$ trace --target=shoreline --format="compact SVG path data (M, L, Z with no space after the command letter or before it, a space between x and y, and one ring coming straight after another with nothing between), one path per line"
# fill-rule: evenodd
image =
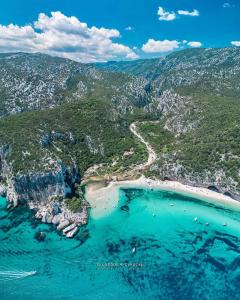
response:
M187 196L196 198L205 202L210 203L223 208L227 209L238 210L240 211L240 202L231 198L231 197L225 195L202 187L195 187L183 184L177 181L169 181L153 180L142 176L136 180L112 181L105 187L104 184L100 185L99 182L95 184L94 182L86 184L86 191L85 195L87 200L91 206L91 217L96 218L103 216L110 213L116 209L118 204L119 198L119 190L122 188L133 188L154 189L169 192L178 193Z

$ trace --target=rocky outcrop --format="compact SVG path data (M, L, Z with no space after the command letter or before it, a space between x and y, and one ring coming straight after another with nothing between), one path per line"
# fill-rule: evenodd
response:
M46 173L33 173L14 175L8 179L8 192L7 194L8 200L16 205L20 202L31 201L43 202L47 199L52 196L61 197L65 198L73 193L74 185L75 183L80 181L79 170L74 166L66 168L61 162L58 162L57 168L53 171Z
M78 227L87 223L88 219L88 205L84 201L80 211L76 213L70 211L65 204L64 199L67 197L72 197L75 192L75 185L80 182L80 174L78 169L75 164L67 168L61 161L56 162L56 167L54 170L47 172L30 172L27 174L14 174L10 164L8 164L7 159L8 155L10 155L11 149L9 146L2 146L0 149L0 177L5 184L0 183L0 196L6 196L10 205L16 207L18 204L27 203L30 208L35 211L35 216L44 223L57 225L58 230L63 230L68 226L72 226L73 228L63 233L68 237L72 237L78 232Z
M30 202L30 208L37 211L35 217L41 220L42 222L55 225L58 231L62 231L65 236L71 238L77 234L79 226L87 224L88 220L88 203L83 203L80 211L75 213L71 212L65 205L64 201L58 201L50 199L43 204L42 202L35 202L37 201Z

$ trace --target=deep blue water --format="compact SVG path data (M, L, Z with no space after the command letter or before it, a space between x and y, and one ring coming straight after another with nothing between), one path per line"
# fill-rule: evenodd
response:
M199 300L209 299L213 300L240 299L240 212L219 208L196 199L173 193L145 190L129 189L121 191L119 205L114 212L97 219L91 219L87 227L83 228L75 239L68 240L58 234L52 226L42 224L35 220L29 210L24 207L20 207L10 212L6 211L6 200L0 198L0 300L65 299L170 299L183 300L190 299ZM46 232L46 237L44 241L38 241L37 234L41 231ZM198 217L198 222L194 222L194 217ZM36 271L35 275L31 275L31 271Z

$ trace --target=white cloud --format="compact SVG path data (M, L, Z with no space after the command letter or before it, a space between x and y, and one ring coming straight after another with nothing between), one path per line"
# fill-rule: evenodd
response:
M160 22L161 21L172 21L176 19L176 15L175 12L171 12L165 11L163 7L159 7L158 10L158 14Z
M182 10L178 10L178 14L180 15L191 16L199 16L200 14L198 10L194 9L193 11Z
M142 50L147 53L162 53L172 51L175 49L179 48L179 46L180 42L173 40L172 41L168 40L157 41L153 39L149 39L147 42L147 43L142 46Z
M134 27L130 26L129 26L124 29L127 31L134 31Z
M111 39L120 37L120 32L115 29L98 28L94 26L90 27L75 17L68 17L60 12L52 12L50 17L43 13L40 14L38 20L33 25L19 26L11 24L6 26L0 24L0 52L7 52L21 51L30 52L42 52L52 55L64 57L83 62L87 62L104 61L114 59L134 59L138 57L136 53L127 46L117 43Z
M223 3L222 7L225 8L234 8L235 6L235 5L228 2L224 2L226 3Z
M131 53L127 54L126 58L129 59L136 59L140 57L134 52L129 52Z
M182 40L184 41L180 42L176 40L159 40L149 39L144 45L143 43L142 50L146 53L164 53L172 51L181 47L181 48L187 45L188 46L195 48L201 47L203 43L195 41L188 42L187 40ZM240 43L239 41L239 45L240 47Z
M240 41L233 41L230 43L234 46L240 47Z
M159 7L158 10L158 14L157 12L160 21L172 21L176 19L177 18L177 14L180 15L186 16L190 16L195 17L200 15L199 11L196 9L191 10L193 11L183 10L178 10L177 13L173 11L171 12L166 11L163 7Z
M197 48L202 46L202 43L201 42L193 41L192 42L188 42L187 45L191 47Z

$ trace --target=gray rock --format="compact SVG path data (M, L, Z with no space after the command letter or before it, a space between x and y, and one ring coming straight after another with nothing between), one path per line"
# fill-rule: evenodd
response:
M76 224L74 223L70 225L63 230L63 234L65 235L69 232L76 228Z
M38 219L42 219L43 216L42 216L41 212L38 211L35 215L35 218Z
M62 230L70 224L69 220L64 220L61 222L60 223L57 227L57 230L60 230L58 231Z
M59 203L58 202L54 202L52 205L52 215L55 216L59 214L60 212L61 214L61 208L60 210Z
M52 220L52 222L54 225L58 225L61 221L62 219L62 215L60 214L56 215L55 215Z
M79 229L80 228L76 227L74 229L66 233L66 237L69 238L73 238L77 233Z
M47 213L43 214L42 221L44 223L46 223L51 224L53 219L53 217L49 212L45 212Z

